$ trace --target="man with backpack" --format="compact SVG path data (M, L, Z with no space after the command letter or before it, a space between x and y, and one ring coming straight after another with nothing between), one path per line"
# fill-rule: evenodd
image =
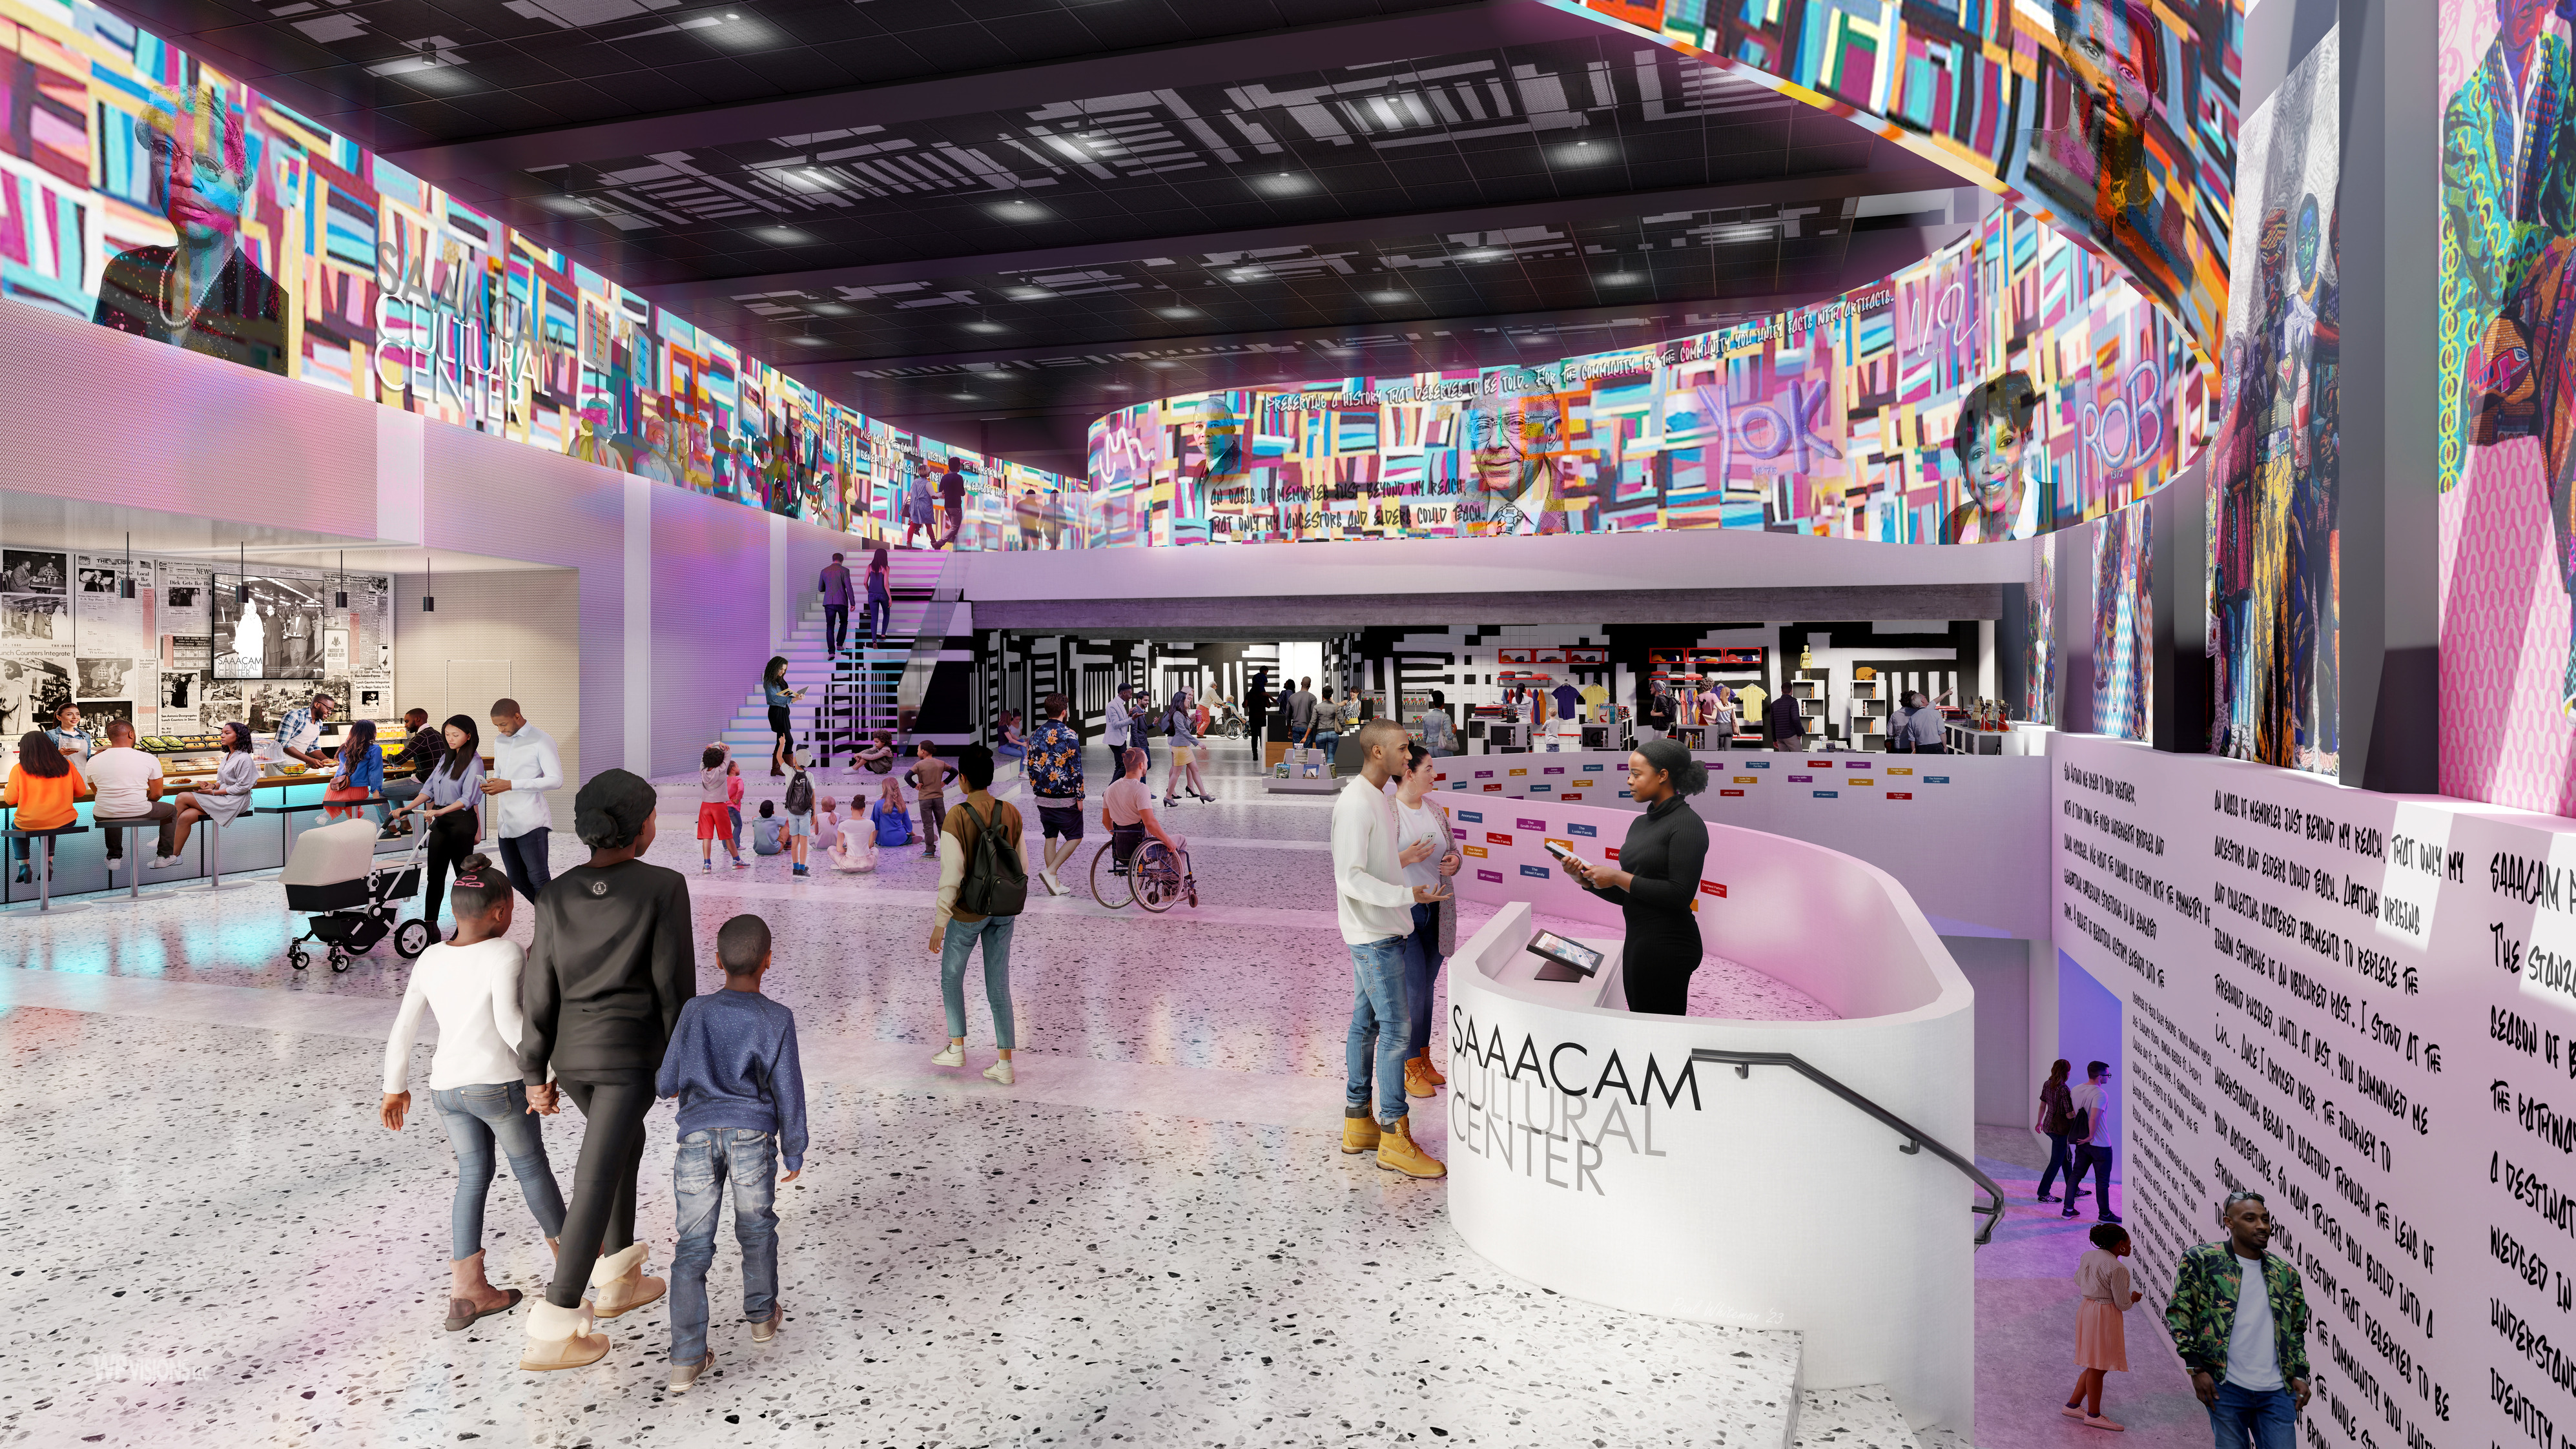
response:
M941 874L928 949L941 958L941 986L948 1036L947 1047L932 1058L935 1066L962 1066L967 1028L962 979L976 941L982 940L986 990L1000 1057L983 1075L1002 1086L1013 1085L1015 1032L1008 973L1009 948L1016 918L1025 906L1029 876L1021 818L1015 807L990 795L995 760L988 746L970 744L960 747L957 767L968 792L957 809L947 812L937 838Z

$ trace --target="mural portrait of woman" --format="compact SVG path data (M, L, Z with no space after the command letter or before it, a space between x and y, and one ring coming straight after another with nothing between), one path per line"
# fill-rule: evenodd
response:
M1991 379L1963 398L1952 442L1953 453L1961 464L1967 497L1944 521L1944 543L1992 542L2033 536L2038 530L2038 490L2030 479L2027 457L2038 403L2038 392L2027 373L2013 371Z

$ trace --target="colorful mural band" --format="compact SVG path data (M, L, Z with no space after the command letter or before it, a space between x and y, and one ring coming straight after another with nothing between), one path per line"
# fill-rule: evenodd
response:
M1046 531L1021 525L1061 484L1054 475L951 448L847 409L711 335L82 0L0 0L0 108L9 129L0 151L0 294L143 337L757 507L878 538L900 537L954 460L968 485L959 547L1023 546Z
M2246 118L2241 136L2234 289L2224 343L2221 418L2208 466L2207 652L2213 663L2212 753L2327 773L2336 773L2340 753L2338 511L2340 309L2336 202L2339 180L2339 36L2331 29L2267 101Z
M2576 627L2569 594L2576 585L2576 307L2576 105L2571 105L2571 4L2557 0L2440 0L2440 171L2438 486L2441 497L2441 788L2444 792L2552 813L2576 813Z
M1095 421L1089 439L1089 496L1077 505L1096 544L1174 544L1749 527L1895 542L1976 542L2028 537L2107 514L2158 486L2200 451L2216 402L2214 381L2175 324L2096 255L2021 212L1996 209L1971 236L1869 288L1755 324L1530 368L1495 368L1187 395L1140 404Z
M2016 4L1923 0L1772 0L1759 4L1719 4L1701 0L1549 0L1635 27L1676 50L1704 57L1971 175L2115 260L2129 279L2182 320L2194 345L2214 356L2228 297L2229 224L2240 89L2241 8L2227 0L2026 0Z

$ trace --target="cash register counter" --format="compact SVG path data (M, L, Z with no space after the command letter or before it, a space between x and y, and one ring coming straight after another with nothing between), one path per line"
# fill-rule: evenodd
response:
M1962 1171L1790 1067L1693 1061L1695 1049L1793 1054L1964 1157L1974 1159L1972 994L1967 982L1905 890L1876 866L1797 840L1715 823L1698 906L1707 950L1794 986L1838 1013L1838 1021L1756 1021L1629 1014L1620 982L1620 913L1564 878L1543 848L1550 839L1594 860L1611 860L1634 810L1438 791L1468 856L1457 879L1461 901L1501 907L1449 961L1447 1113L1450 1218L1467 1244L1508 1273L1564 1294L1638 1312L1802 1334L1806 1388L1885 1384L1913 1424L1972 1424L1975 1204L1987 1200ZM1585 981L1535 980L1545 962L1527 951L1534 910L1610 958Z

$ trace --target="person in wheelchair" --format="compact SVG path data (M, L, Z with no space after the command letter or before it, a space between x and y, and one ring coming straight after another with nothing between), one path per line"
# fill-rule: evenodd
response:
M1110 831L1113 858L1122 870L1130 866L1139 847L1148 836L1164 844L1180 861L1185 874L1189 873L1185 837L1168 833L1155 816L1153 793L1145 778L1150 761L1144 748L1129 746L1121 754L1122 777L1108 788L1103 797L1103 821Z

